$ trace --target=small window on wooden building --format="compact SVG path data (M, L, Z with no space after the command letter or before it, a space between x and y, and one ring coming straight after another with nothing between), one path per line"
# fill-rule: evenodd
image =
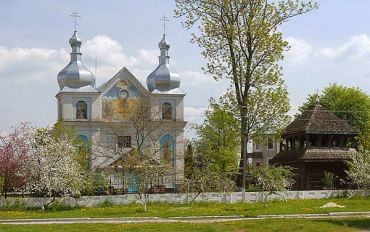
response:
M130 148L132 147L131 136L118 136L117 139L117 146L120 148Z
M270 150L274 149L274 139L272 137L268 137L267 149Z

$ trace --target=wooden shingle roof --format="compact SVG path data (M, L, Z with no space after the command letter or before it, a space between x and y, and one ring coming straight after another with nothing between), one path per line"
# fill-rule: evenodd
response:
M347 123L345 120L341 119L333 113L323 107L321 104L317 103L314 109L310 110L304 111L302 115L298 116L294 121L287 126L283 134L284 135L294 134L303 132L309 134L343 134L358 135L358 130L354 127Z
M318 161L316 162L323 161L332 161L349 160L353 155L358 154L356 150L352 148L320 148L312 147L307 149L297 150L281 151L272 159L272 163L276 164L277 163L295 162L300 161L307 162Z

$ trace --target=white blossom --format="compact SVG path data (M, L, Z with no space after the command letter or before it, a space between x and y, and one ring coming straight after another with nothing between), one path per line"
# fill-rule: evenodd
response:
M31 185L33 190L51 197L71 195L79 194L80 183L82 179L80 167L76 159L77 155L76 149L69 140L65 140L55 139L52 137L52 133L48 133L51 129L42 129L41 133L35 133L39 135L36 139L35 151L32 157L31 165L32 181Z
M353 184L360 188L365 189L369 189L370 187L370 151L364 151L366 150L362 151L361 151L353 156L352 156L351 160L347 163L349 168L348 169L347 173L352 183Z

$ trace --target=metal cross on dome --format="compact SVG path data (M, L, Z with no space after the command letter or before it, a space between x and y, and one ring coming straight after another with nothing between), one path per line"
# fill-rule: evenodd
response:
M160 21L163 21L163 34L165 34L166 30L166 21L167 23L169 21L168 17L164 14L160 19Z
M74 11L74 13L73 11L71 15L68 16L74 17L74 30L77 31L77 24L78 26L77 19L79 17L81 17L78 12Z

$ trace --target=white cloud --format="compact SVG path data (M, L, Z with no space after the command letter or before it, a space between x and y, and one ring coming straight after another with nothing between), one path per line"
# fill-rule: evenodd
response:
M336 83L347 86L359 87L366 92L370 92L370 36L366 35L357 35L351 37L340 45L334 46L316 47L306 41L296 38L288 38L292 48L286 55L286 59L282 63L284 76L290 95L291 103L294 107L293 111L306 100L307 95L313 93L317 90L321 90L326 87L331 83Z
M93 72L95 72L95 61L97 61L97 84L100 85L109 79L123 67L126 67L145 85L146 78L155 68L158 63L159 49L140 49L138 53L133 55L129 55L124 52L123 46L111 38L105 35L98 35L83 43L81 50L83 54L82 59L86 66ZM11 48L0 46L0 82L4 82L15 81L24 83L30 81L46 81L56 83L56 77L59 71L68 64L69 58L69 51L62 49L24 48ZM185 71L179 72L182 80L182 86L193 87L215 82L211 76L198 71Z
M353 36L349 41L338 47L330 48L332 47L323 48L319 50L319 54L320 54L325 57L338 61L351 60L356 60L360 59L365 58L369 59L370 55L370 37L367 35L363 34L361 35Z
M364 59L370 60L370 36L364 34L351 37L348 41L337 47L332 47L316 48L310 44L306 41L301 39L290 37L286 39L291 47L291 49L286 53L286 57L285 61L291 64L295 65L300 64L304 64L313 60L314 59L325 59L338 62L339 61L352 61Z
M95 63L95 59L97 59L97 80L98 84L102 84L109 79L123 67L127 67L131 70L148 70L149 67L155 67L154 65L158 63L158 58L159 50L154 50L140 49L137 55L129 55L125 53L123 47L116 41L109 37L105 35L98 35L89 40L86 42L85 46L82 47L82 51L86 60L86 64L94 67ZM145 74L148 75L149 71ZM141 72L140 75L144 75ZM141 80L144 78L140 78ZM136 74L135 72L132 73Z
M304 40L291 37L288 37L286 40L288 41L291 48L290 49L286 54L286 61L292 64L301 64L307 62L312 56L313 50L313 46L312 46L305 41Z
M88 56L92 58L96 57L100 60L100 65L107 66L115 66L124 64L129 65L136 63L136 58L131 56L131 57L124 54L122 46L116 41L105 35L97 35L90 40L86 41L86 44L82 48L82 52Z
M209 75L198 71L185 71L179 73L182 80L185 80L182 82L187 84L185 85L192 86L196 86L211 83L216 81Z
M69 58L69 52L63 49L23 48L16 47L12 48L0 46L0 82L6 82L15 81L24 83L30 81L48 81L55 82L59 71L68 64ZM133 70L140 70L140 75L146 77L158 62L158 58L159 50L154 50L140 49L137 55L127 55L120 44L116 41L105 35L98 35L85 42L81 49L83 55L82 59L85 64L91 71L95 72L95 61L97 58L97 82L101 84L110 78L123 67L127 67Z
M30 81L50 81L53 73L57 73L63 67L63 62L68 56L67 52L63 49L57 50L53 49L31 48L21 48L17 47L13 48L9 48L4 46L0 46L0 83L13 82L19 82L26 83Z
M207 107L197 106L185 106L184 109L184 114L185 120L189 122L190 124L194 124L194 123L198 124L202 123L205 117L205 112L207 109Z
M158 64L158 60L159 50L151 49L152 50L140 49L139 54L137 58L137 62L136 65L138 65L138 63L142 63L152 65L150 66L156 65Z

